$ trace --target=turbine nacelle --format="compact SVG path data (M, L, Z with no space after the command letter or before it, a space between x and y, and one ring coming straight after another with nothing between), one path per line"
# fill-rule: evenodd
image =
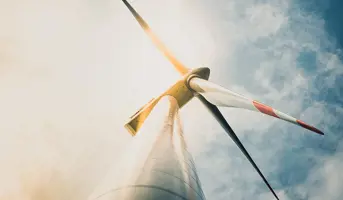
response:
M194 96L194 90L191 89L189 84L191 79L195 77L206 80L208 80L210 73L210 69L206 67L200 67L202 68L197 68L189 70L183 77L183 78L179 80L166 91L157 97L152 99L132 116L130 117L129 122L125 124L125 128L129 131L132 136L135 136L142 125L152 110L158 102L163 96L169 95L174 97L177 101L180 108L190 101Z

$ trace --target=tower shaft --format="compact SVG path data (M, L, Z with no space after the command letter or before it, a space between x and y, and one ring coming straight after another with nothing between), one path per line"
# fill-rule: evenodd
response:
M179 109L176 99L171 96L164 96L158 103L142 127L140 131L135 137L132 145L126 153L122 161L122 166L117 168L115 176L109 175L104 183L106 186L101 189L93 199L100 200L204 200L205 198L201 186L191 154L187 150L186 143L183 136L182 127L178 113Z

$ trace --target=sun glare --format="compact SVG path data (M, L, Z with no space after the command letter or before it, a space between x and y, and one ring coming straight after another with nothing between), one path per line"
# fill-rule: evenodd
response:
M67 188L78 184L81 189L87 181L87 188L92 188L93 176L101 176L102 171L97 169L103 167L117 155L132 138L123 127L129 117L152 98L161 94L181 77L164 56L155 47L121 1L92 2L88 1L50 1L42 2L33 0L28 3L14 3L9 1L0 8L5 13L3 29L0 36L6 39L0 41L3 45L0 53L7 59L1 75L0 103L3 112L0 114L1 126L0 140L9 145L2 145L4 154L0 154L0 158L6 165L0 175L10 174L0 181L1 186L9 182L10 176L15 177L19 174L39 174L44 167L44 177L50 177L57 171L65 177L74 177L66 182L57 176L49 182L57 182ZM192 15L192 9L187 7L185 1L178 0L172 1L138 0L131 3L148 22L155 33L178 59L188 68L200 67L203 62L203 56L209 49L193 48L197 43L193 36L201 29L191 22L196 21ZM72 194L65 194L54 185L44 184L57 193L47 191L47 199L71 199ZM20 177L12 183L18 183L18 194L22 192L24 197L18 199L30 199L35 189L28 191L22 191ZM77 168L92 171L85 182L83 171ZM37 188L42 187L40 181L32 180L37 182ZM5 187L0 192L0 199L3 192L7 191ZM13 166L18 162L18 169ZM35 163L36 159L39 167Z

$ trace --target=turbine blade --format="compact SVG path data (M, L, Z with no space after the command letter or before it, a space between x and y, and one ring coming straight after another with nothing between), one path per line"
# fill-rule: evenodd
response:
M215 105L219 106L230 107L242 108L263 113L270 116L281 119L300 126L304 128L319 134L324 135L324 133L318 129L305 123L304 122L286 114L271 107L254 100L251 100L243 96L233 92L218 85L210 82L206 80L198 78L193 78L189 81L189 85L193 90L202 95L210 102Z
M221 113L217 107L206 100L203 96L199 95L197 96L200 100L206 107L216 119L235 143L246 157L253 166L258 173L260 175L264 182L277 200L279 200L278 196L276 194L262 173L249 154L237 136L234 132Z
M159 39L152 31L148 24L144 21L144 20L136 11L127 1L128 0L122 0L123 2L127 7L135 18L142 28L152 41L154 44L164 55L174 66L178 72L182 75L186 74L188 71L188 69L179 61L177 59Z

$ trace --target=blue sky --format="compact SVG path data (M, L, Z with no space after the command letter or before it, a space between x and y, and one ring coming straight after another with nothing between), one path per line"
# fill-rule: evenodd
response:
M223 19L223 23L214 30L218 34L230 36L231 32L224 25L235 26L235 30L250 29L251 33L243 32L244 41L235 44L232 56L221 55L215 58L212 64L221 66L221 70L214 78L232 89L237 83L238 90L242 87L250 95L313 123L322 128L326 134L325 137L319 137L299 128L279 122L273 120L268 128L256 128L259 124L237 131L246 146L271 183L280 193L282 199L341 199L343 194L341 191L340 170L342 166L342 124L342 103L341 99L342 87L342 66L341 62L342 28L340 24L342 17L339 1L229 1L217 1L213 6L216 20L220 20L231 11L230 18ZM218 130L206 151L196 157L200 174L203 181L204 189L210 199L273 199L272 195L264 195L269 191L257 176L250 174L253 170L234 145L228 145L230 139L225 140L225 134ZM282 16L286 20L268 34L267 25L261 32L253 25L243 26L251 21L251 15L244 13L249 6L256 10L259 6L266 6L262 10L265 15L257 13L256 18L260 17L261 23L273 23L273 18L268 18L267 14L272 9L274 17ZM235 113L225 111L229 120L233 120L232 125L235 129ZM221 40L221 48L233 48L225 45L225 41ZM228 65L236 66L234 71ZM228 175L227 179L223 179L224 174ZM261 76L256 75L261 70ZM244 78L238 74L245 74Z
M61 1L19 0L6 2L0 9L2 30L0 34L0 139L1 143L0 198L9 199L85 199L101 181L106 172L117 167L119 157L124 155L132 139L123 126L129 116L152 98L162 92L179 77L172 67L154 47L134 20L121 1L83 1L75 0ZM279 195L281 199L335 200L342 199L342 181L343 154L342 129L343 111L341 98L343 75L342 52L341 1L260 0L172 1L138 0L133 3L155 31L182 62L191 67L206 66L212 68L210 80L234 91L263 102L312 124L324 131L326 135L322 137L294 125L253 112L227 108L221 109L239 137ZM207 199L274 199L259 177L238 149L201 105L195 100L185 107L181 114L190 150L193 154Z

